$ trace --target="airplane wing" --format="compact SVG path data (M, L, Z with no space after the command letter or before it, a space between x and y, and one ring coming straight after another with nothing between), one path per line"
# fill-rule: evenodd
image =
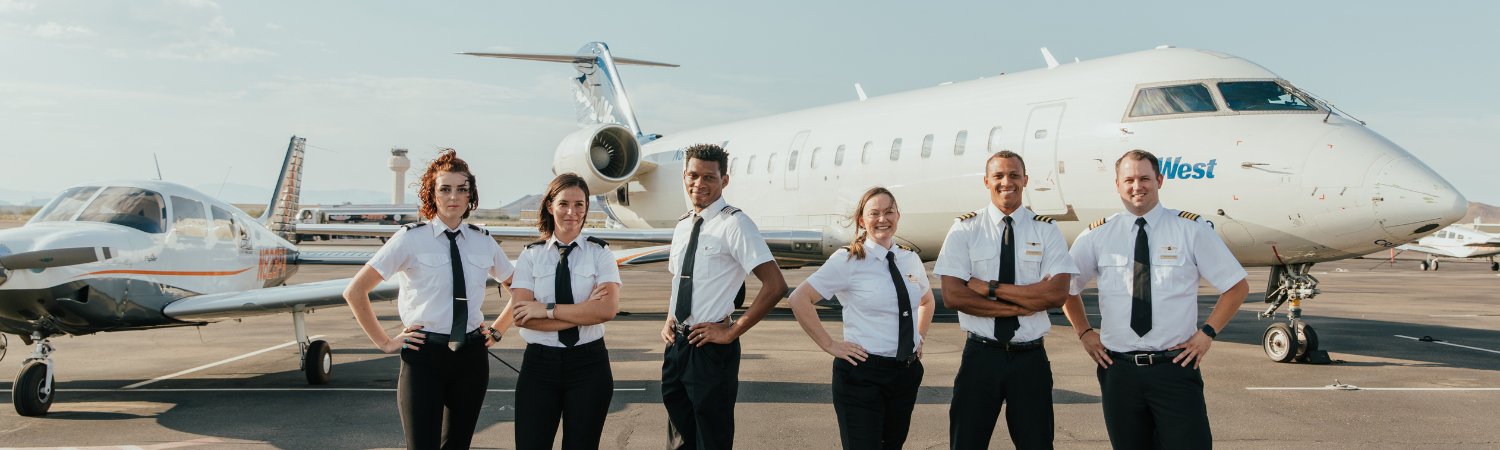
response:
M1395 250L1412 251L1450 257L1459 257L1455 253L1442 248L1414 243L1397 246Z
M167 305L163 310L164 314L175 319L186 321L212 321L291 312L298 306L307 309L345 305L343 293L351 279L339 279L325 281L228 293L200 295L181 299ZM371 301L388 301L397 299L399 287L395 281L389 280L378 285L370 294Z
M586 237L597 237L613 243L629 243L670 244L674 229L668 228L630 229L612 228L585 228L581 234ZM378 237L390 237L402 226L396 225L328 224L293 224L294 232L300 234L309 234ZM514 227L489 226L483 227L496 241L509 240L532 241L537 239L537 230L533 227Z
M372 252L298 252L294 264L303 265L364 265L376 254Z

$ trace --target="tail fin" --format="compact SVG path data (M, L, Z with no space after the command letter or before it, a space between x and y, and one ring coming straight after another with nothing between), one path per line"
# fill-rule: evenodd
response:
M578 114L578 121L581 126L610 123L626 126L641 140L649 140L639 126L619 76L616 64L668 67L679 67L679 65L624 58L616 58L612 56L606 44L602 42L592 42L582 47L577 54L468 53L458 53L465 55L500 58L555 62L572 63L579 74L574 80L575 104Z
M305 150L305 138L292 136L283 163L272 199L259 219L267 228L288 240L293 233L291 225L298 211Z

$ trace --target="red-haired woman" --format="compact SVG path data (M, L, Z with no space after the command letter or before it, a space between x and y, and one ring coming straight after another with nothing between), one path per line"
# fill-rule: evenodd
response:
M614 256L603 239L580 237L590 204L586 182L576 174L566 173L557 176L549 185L541 202L538 225L542 240L531 243L518 255L510 305L493 324L496 339L513 323L521 328L520 335L527 343L516 389L515 441L517 450L552 449L560 420L563 428L562 449L598 449L613 390L613 378L602 324L614 318L618 310L618 298L621 282Z
M924 371L920 361L922 342L933 317L934 301L925 269L917 254L894 242L900 215L894 196L886 188L874 187L863 194L851 218L858 229L854 242L838 251L790 295L791 305L800 326L823 350L834 356L832 384L833 400L844 449L900 449L907 438L912 413ZM834 341L822 326L813 305L817 300L836 296L842 306L844 341Z
M379 349L387 353L401 351L401 366L398 384L398 404L408 449L468 449L490 378L482 311L487 276L508 283L514 268L498 244L483 229L463 222L478 203L474 175L454 151L448 149L430 163L420 182L420 215L427 220L401 227L353 279L344 294L362 328ZM404 327L399 335L389 338L371 308L368 294L377 284L394 277L400 284L398 311Z

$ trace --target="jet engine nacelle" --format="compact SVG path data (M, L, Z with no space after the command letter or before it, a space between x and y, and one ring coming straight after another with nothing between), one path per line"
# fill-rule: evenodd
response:
M554 156L553 173L558 174L571 172L584 178L589 188L589 195L598 195L610 192L627 182L634 176L640 165L641 150L634 133L627 128L617 124L594 124L581 129L565 137L558 146Z

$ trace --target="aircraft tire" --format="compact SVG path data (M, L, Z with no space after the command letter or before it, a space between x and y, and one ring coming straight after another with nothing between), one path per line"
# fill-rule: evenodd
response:
M1296 326L1297 335L1300 346L1296 360L1303 362L1307 362L1310 356L1319 349L1318 337L1314 329L1309 324L1299 321Z
M1284 363L1293 361L1298 354L1299 343L1289 326L1284 323L1276 323L1269 326L1263 335L1263 348L1267 355L1274 361Z
M324 340L310 342L305 353L303 367L308 383L312 385L323 385L329 382L331 375L332 358L330 345Z
M1421 261L1423 262L1420 262L1420 267L1422 271L1426 271L1429 270L1429 263L1425 261Z
M1492 262L1491 265L1491 270L1494 271L1500 271L1500 262Z
M743 282L739 289L734 302L734 309L743 309L746 296L746 286Z
M1439 261L1433 261L1431 265L1431 269L1434 271L1439 270Z
M44 361L35 360L25 363L13 385L12 399L17 414L24 416L41 416L46 415L55 397L57 390L55 384L51 393L41 394L41 387L46 381L48 367Z

